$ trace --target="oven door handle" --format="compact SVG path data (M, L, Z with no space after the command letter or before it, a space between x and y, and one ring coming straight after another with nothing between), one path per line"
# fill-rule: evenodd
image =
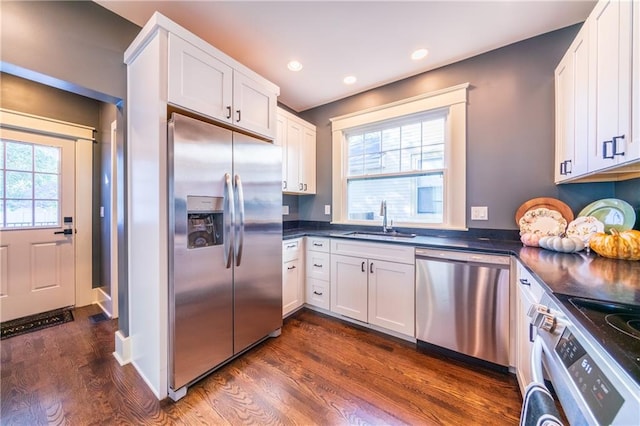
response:
M531 371L532 381L546 387L544 384L543 369L542 363L543 351L542 340L540 336L536 336L534 340L531 355L530 361L531 365Z

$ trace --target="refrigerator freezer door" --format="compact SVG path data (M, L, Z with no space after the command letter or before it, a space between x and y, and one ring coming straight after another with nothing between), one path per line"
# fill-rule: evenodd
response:
M238 133L234 133L234 181L236 202L244 200L244 205L237 205L236 236L234 282L234 352L239 353L256 342L282 326L282 236L281 147Z
M170 276L169 291L170 388L176 390L194 380L233 355L233 268L225 263L225 250L229 250L233 235L231 208L233 204L225 188L225 174L229 184L232 171L232 131L174 113L169 124L169 239L169 272ZM201 226L203 234L210 231L218 233L215 244L190 244L188 236L189 223L188 216L192 221L191 228Z

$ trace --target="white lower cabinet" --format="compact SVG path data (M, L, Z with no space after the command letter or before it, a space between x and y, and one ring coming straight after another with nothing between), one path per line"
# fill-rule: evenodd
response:
M303 238L298 239L283 241L283 254L282 279L283 283L282 294L282 299L283 317L301 307L305 303L304 273L302 265L304 265L304 253L302 249Z
M531 382L531 355L533 344L534 332L530 323L530 319L527 314L530 306L539 302L543 292L542 287L524 267L519 263L517 263L517 282L518 290L516 294L517 301L516 308L516 375L523 397L526 386Z
M375 325L406 335L415 337L415 281L414 248L395 245L371 243L343 240L332 240L331 253L331 311L360 321Z
M307 304L329 310L330 308L330 240L326 238L312 237L306 237L306 295L305 300Z

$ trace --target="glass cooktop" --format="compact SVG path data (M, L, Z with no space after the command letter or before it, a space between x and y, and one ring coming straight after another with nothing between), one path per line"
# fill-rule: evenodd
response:
M627 373L640 386L640 306L635 306L595 300L577 297L555 294L558 300L563 304L602 347Z

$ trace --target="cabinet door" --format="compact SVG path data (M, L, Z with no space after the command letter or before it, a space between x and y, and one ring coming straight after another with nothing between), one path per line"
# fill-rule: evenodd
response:
M282 150L282 188L285 192L288 188L288 183L287 179L288 173L287 150L286 130L287 120L286 118L279 114L278 113L276 121L276 137L274 140L275 145L281 146Z
M303 127L303 133L299 161L299 178L302 185L302 192L306 194L316 194L316 132L313 128Z
M276 137L276 113L277 99L276 95L268 90L263 86L239 72L235 71L233 75L233 115L232 120L234 124L240 127L272 139Z
M330 307L331 311L352 318L365 322L367 322L367 292L368 263L367 259L361 258L337 255L331 255L331 285L330 296L331 302Z
M595 135L594 145L591 146L589 157L589 171L604 169L629 160L630 153L626 149L630 139L631 93L631 41L632 35L631 18L632 2L621 2L610 0L605 0L597 3L590 17L590 85L593 95L590 101L590 106L593 110L592 119L592 130Z
M368 307L368 322L415 338L415 280L414 265L403 264L374 260L370 260L368 290L369 294Z
M287 152L287 191L284 192L295 193L301 193L303 187L299 175L299 166L300 150L303 134L302 125L291 120L287 120L286 130Z
M588 78L589 66L588 25L586 22L556 69L555 74L556 108L556 158L555 181L559 182L582 175L587 172L587 159L589 143L589 111L588 107L589 91L589 82Z
M535 336L531 335L530 319L527 314L529 308L535 301L534 296L527 286L519 282L517 295L516 342L516 374L522 395L524 396L525 387L531 382L531 363L530 359L533 346L532 338Z
M233 77L232 68L177 36L169 33L168 78L168 102L175 105L203 114L224 122L231 122L231 116Z
M283 316L293 311L304 303L304 296L301 285L301 277L299 265L299 259L288 261L283 263L283 292L282 290L283 298Z

